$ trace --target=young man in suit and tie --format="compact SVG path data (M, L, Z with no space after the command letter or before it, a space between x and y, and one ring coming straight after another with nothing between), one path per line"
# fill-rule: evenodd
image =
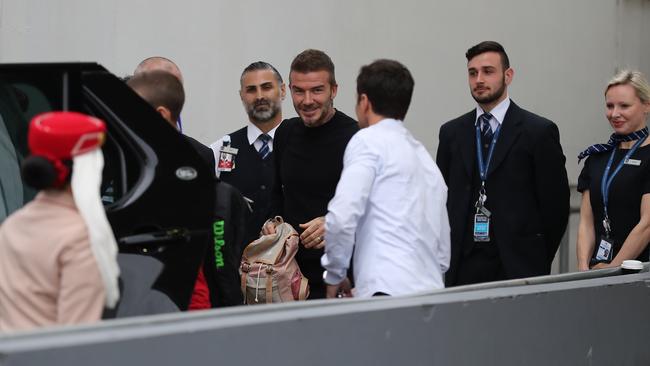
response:
M452 254L450 268L445 277L446 286L452 286L549 274L551 264L566 227L569 211L569 192L566 169L557 126L551 121L520 108L509 97L507 89L515 76L504 48L497 42L485 41L470 48L467 52L469 85L472 96L478 104L474 110L443 125L440 130L437 163L449 188L447 205L451 229Z

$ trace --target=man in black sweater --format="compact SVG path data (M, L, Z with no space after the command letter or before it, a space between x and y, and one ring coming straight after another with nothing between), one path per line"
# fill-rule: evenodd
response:
M320 264L324 246L324 219L330 199L334 196L343 166L343 155L349 139L358 131L358 125L355 120L334 108L333 103L337 90L333 62L323 51L308 49L296 56L291 65L289 86L294 107L299 117L285 120L275 133L275 179L272 197L272 214L281 216L299 232L301 245L296 258L303 274L309 279L310 289L310 298L325 298L325 287L322 276L324 271ZM272 226L265 226L264 233L273 232Z
M217 163L215 167L217 176L223 181L228 183L239 189L244 196L248 198L253 211L246 221L246 244L258 238L263 224L270 214L271 194L274 173L273 156L275 131L282 121L282 102L285 96L285 85L279 72L270 64L262 61L258 61L251 64L244 69L240 78L240 97L249 119L247 126L227 135L210 145L213 151ZM234 160L233 167L225 163Z

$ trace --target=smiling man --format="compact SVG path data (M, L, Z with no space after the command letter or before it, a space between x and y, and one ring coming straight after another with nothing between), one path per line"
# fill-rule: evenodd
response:
M343 155L348 142L358 129L357 121L334 108L334 101L338 88L335 77L333 61L323 51L309 49L296 56L291 65L289 86L294 107L299 117L285 120L276 132L275 151L276 172L272 203L272 213L282 215L300 234L301 245L296 258L303 274L310 280L310 298L325 298L325 287L322 276L324 271L320 264L324 244L324 216L327 212L327 204L333 196L343 168ZM267 227L264 232L271 232L271 228Z
M250 200L253 213L249 216L246 226L246 244L259 237L260 230L269 213L271 198L271 191L274 173L273 166L274 139L276 130L282 121L282 102L285 97L285 85L279 72L269 63L262 61L258 61L251 64L244 69L240 78L240 87L239 94L249 120L246 126L223 137L210 145L214 152L217 163L215 167L217 176L223 181L235 186L246 197ZM226 164L226 160L235 162L232 166Z
M452 254L450 268L445 277L446 286L450 286L518 278L548 274L554 257L566 227L569 210L569 193L565 161L560 142L558 128L553 122L520 108L509 98L508 89L514 75L504 48L497 42L485 41L469 49L466 54L470 93L478 104L474 110L443 125L440 130L437 163L449 188L447 205L451 229Z

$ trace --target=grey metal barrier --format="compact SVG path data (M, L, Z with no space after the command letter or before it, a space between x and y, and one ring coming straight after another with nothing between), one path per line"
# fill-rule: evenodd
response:
M340 365L650 365L650 275L647 262L642 273L622 275L619 268L500 282L447 289L405 297L314 301L298 303L265 305L179 314L159 315L107 321L97 325L53 329L0 338L0 365L159 365Z

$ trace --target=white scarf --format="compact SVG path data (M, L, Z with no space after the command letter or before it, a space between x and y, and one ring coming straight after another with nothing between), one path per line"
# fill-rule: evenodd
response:
M113 309L119 299L118 279L120 271L117 262L117 244L104 210L99 193L101 184L104 161L101 149L95 150L73 157L73 168L71 180L72 191L75 203L87 227L92 251L98 265L106 293L106 306Z

